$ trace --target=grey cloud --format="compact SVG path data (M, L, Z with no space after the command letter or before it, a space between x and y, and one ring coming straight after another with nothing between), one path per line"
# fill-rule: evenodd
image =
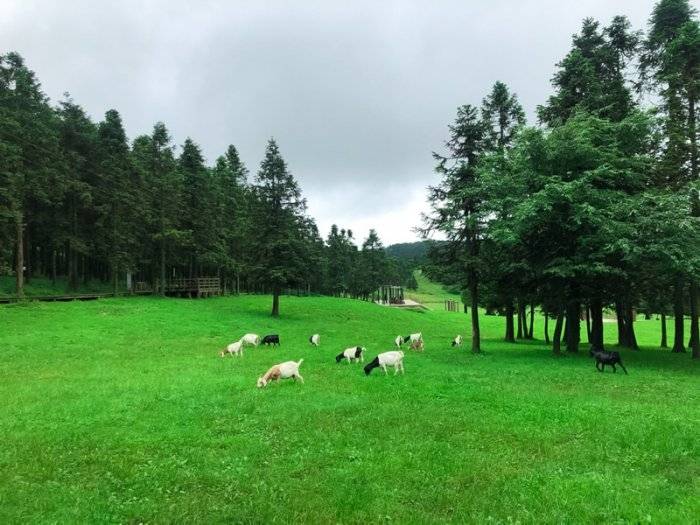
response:
M237 146L252 173L256 172L267 138L275 136L293 173L297 176L323 231L334 221L363 236L374 218L385 243L410 240L425 202L416 196L436 180L430 151L439 149L458 104L479 102L496 79L504 81L517 92L531 119L536 105L546 100L555 63L563 57L584 16L593 16L605 23L616 14L626 14L636 28L644 28L654 0L507 1L475 2L364 2L188 2L182 1L124 2L4 0L0 28L0 48L20 51L39 76L48 95L56 101L66 90L98 120L112 106L121 112L131 137L147 132L156 120L164 121L179 144L189 135L201 145L211 163L231 142Z

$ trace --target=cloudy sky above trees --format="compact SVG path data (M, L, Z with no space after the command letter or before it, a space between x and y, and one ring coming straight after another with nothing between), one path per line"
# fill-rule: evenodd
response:
M501 80L517 93L532 123L535 109L551 92L549 83L556 62L569 50L571 34L577 32L584 17L591 16L606 24L616 14L627 15L636 29L645 29L654 0L580 0L404 1L246 1L67 1L1 0L0 49L18 51L37 74L47 95L56 103L66 91L98 121L109 108L120 110L130 137L149 132L156 120L165 122L178 145L188 136L201 145L210 164L231 143L237 146L251 173L256 172L268 138L275 136L293 174L297 177L324 238L333 222L363 238L371 227L376 228L385 244L415 240L412 228L420 223L420 213L427 210L425 187L438 181L430 151L439 150L459 104L479 104L495 80Z

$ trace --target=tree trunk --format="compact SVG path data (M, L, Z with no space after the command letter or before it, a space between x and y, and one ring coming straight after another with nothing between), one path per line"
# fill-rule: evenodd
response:
M509 303L505 309L506 324L505 341L508 342L515 342L514 329L514 307L512 303Z
M24 277L24 283L29 284L34 273L34 263L32 255L32 237L31 232L33 228L27 227L24 230L24 248L25 252L24 263L25 270Z
M517 311L517 339L522 339L523 337L523 325L522 310L519 303L518 302Z
M118 266L116 262L113 262L111 266L113 293L116 296L118 292Z
M279 317L279 308L280 288L276 286L275 286L273 290L273 302L271 316L274 317Z
M521 308L522 308L522 316L523 320L522 324L523 332L523 337L528 340L529 332L527 316L527 308L525 304L523 304Z
M592 300L588 312L590 317L589 326L590 324L589 335L590 349L597 351L604 351L604 337L603 310L601 300L596 298Z
M635 318L634 309L631 304L627 304L626 314L626 318L628 341L628 346L633 350L639 350L634 327L634 322Z
M556 356L561 354L561 339L562 329L564 322L564 316L563 312L559 312L556 318L555 329L553 335L552 346L553 352Z
M16 274L16 294L18 298L24 298L24 237L23 214L19 211L15 216L16 238L16 264L15 268Z
M576 353L578 352L580 337L580 304L572 300L567 306L567 312L566 316L567 322L567 352Z
M690 314L691 318L690 331L690 347L692 351L692 358L696 359L700 358L700 331L698 315L700 306L698 303L698 287L696 279L691 279L690 286ZM689 126L692 132L691 137L691 168L694 180L698 180L697 151L697 145L695 129L695 104L694 97L690 97L692 102L692 107L690 112L692 115L692 122L689 116ZM700 217L700 196L696 190L691 195L691 216L696 217Z
M692 358L696 359L700 358L700 331L698 315L698 287L696 281L692 280L690 284L690 307L691 323L690 327L691 337L691 342L690 346L692 351Z
M618 336L618 340L617 345L623 347L628 346L628 339L626 323L626 317L624 311L624 307L620 301L615 301L615 307L617 324Z
M545 313L544 324L544 331L545 343L548 344L550 343L549 332L549 326L548 328L549 320L549 315L546 311Z
M591 333L591 306L589 305L586 309L586 325L587 339L590 345L592 336Z
M678 353L685 352L684 329L684 306L683 301L684 297L683 290L684 285L683 278L679 276L676 281L674 289L674 344L671 352Z
M530 322L528 334L528 339L533 339L534 337L534 318L535 308L534 304L530 304Z
M160 244L160 279L161 279L159 292L161 296L165 296L166 288L166 253L165 240L166 239L162 238Z
M481 353L480 342L479 314L478 312L478 284L475 273L473 271L470 281L471 310L472 340L472 353Z
M667 335L667 330L666 317L665 313L661 313L661 348L668 348Z
M56 247L52 248L51 259L51 276L52 284L55 285L57 280L57 252Z

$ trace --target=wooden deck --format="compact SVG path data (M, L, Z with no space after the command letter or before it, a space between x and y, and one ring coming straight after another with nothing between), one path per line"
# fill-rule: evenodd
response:
M375 301L375 303L384 306L393 308L406 309L429 309L422 304L412 300L405 298L403 303L399 304L395 303L387 303L380 301Z
M205 297L221 294L221 289L220 278L216 277L201 277L199 278L188 278L172 279L168 284L166 288L166 294L183 295L201 297Z

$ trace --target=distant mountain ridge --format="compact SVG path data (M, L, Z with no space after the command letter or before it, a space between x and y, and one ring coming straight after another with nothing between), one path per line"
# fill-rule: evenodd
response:
M427 255L430 245L436 241L424 240L408 243L399 243L391 245L385 248L386 251L389 255L403 260L410 259L414 260L417 264L421 264L427 261Z

